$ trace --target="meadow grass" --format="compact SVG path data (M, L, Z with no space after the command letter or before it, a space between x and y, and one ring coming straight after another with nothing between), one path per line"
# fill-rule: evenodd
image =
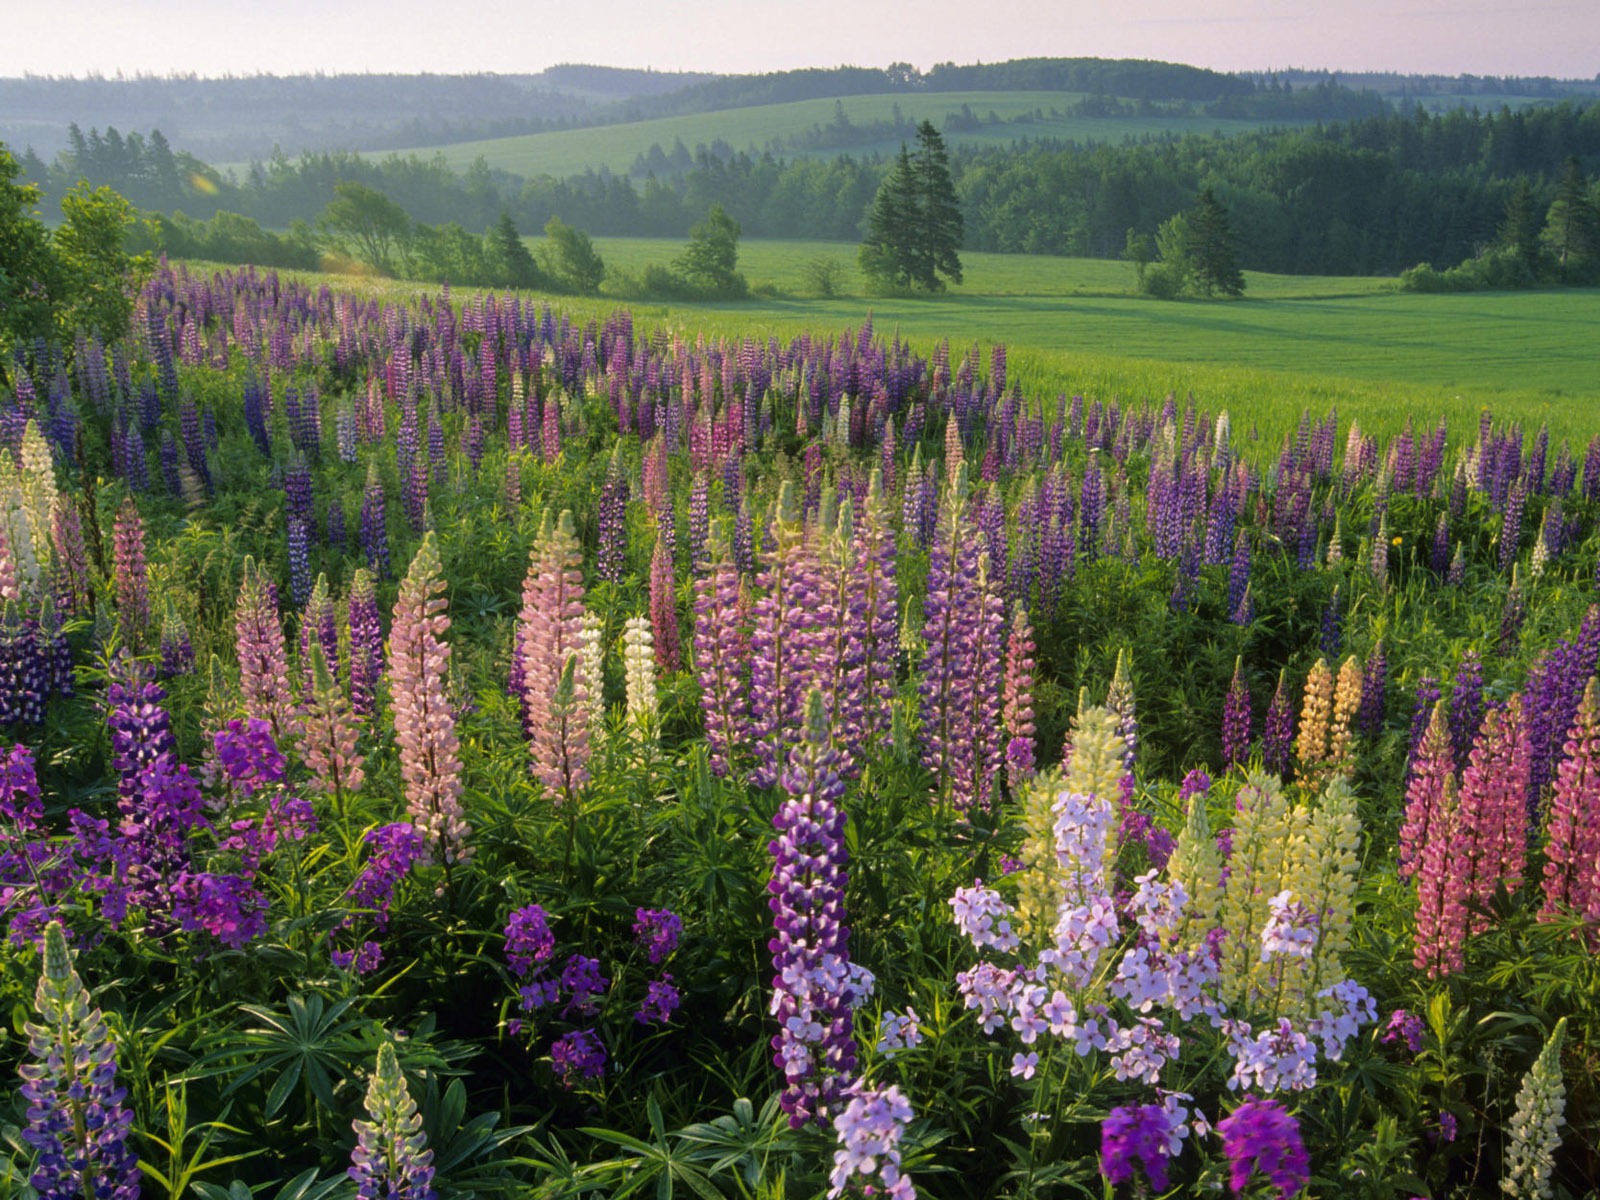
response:
M1262 122L1170 114L1103 118L1055 116L1083 97L1077 92L1019 91L868 95L755 106L683 116L408 149L400 152L430 158L440 154L451 169L462 172L481 155L490 167L527 177L543 174L562 177L604 167L622 174L655 143L669 153L679 139L691 150L720 138L736 150L763 149L770 139L799 135L834 122L837 102L851 122L858 125L890 120L896 108L909 121L926 119L942 129L945 117L968 106L981 122L992 112L999 122L944 135L948 145L1010 143L1023 138L1105 143L1172 134L1226 135L1264 127ZM853 154L857 157L898 152L899 140L887 140L819 151L821 155ZM1043 113L1024 123L1009 123L1015 117ZM365 156L378 161L393 152L370 152Z
M600 298L555 300L575 320L601 319L617 307L629 307L640 329L664 325L686 337L786 337L802 332L834 336L871 318L879 335L899 335L923 353L947 338L955 355L979 344L986 367L993 342L1008 346L1010 375L1030 397L1050 399L1059 394L1132 402L1193 395L1206 410L1228 409L1238 429L1276 443L1306 408L1318 415L1333 407L1371 432L1396 433L1409 416L1422 423L1445 418L1458 435L1475 428L1482 409L1534 428L1547 423L1554 439L1587 443L1600 395L1593 330L1600 327L1600 288L1433 296L1401 293L1390 278L1246 275L1246 298L1236 301L1157 301L1135 294L1133 267L1123 262L963 252L965 283L938 297L869 296L855 263L855 244L752 240L741 243L739 266L759 293L743 301L712 304L639 300L617 293L617 279L672 260L685 244L674 239L595 239L612 275ZM841 265L841 295L825 299L808 293L805 264L823 257ZM438 285L344 279L340 281L400 299Z

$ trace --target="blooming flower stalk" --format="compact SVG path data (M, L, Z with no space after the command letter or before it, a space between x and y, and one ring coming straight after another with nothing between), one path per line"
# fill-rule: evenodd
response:
M913 1200L917 1192L909 1178L902 1174L900 1144L913 1115L910 1103L896 1085L880 1089L863 1088L854 1092L834 1124L838 1144L829 1178L828 1200L836 1200L844 1195L885 1196L892 1200Z
M1595 678L1589 680L1565 746L1565 756L1558 767L1552 795L1546 844L1541 919L1550 920L1564 913L1585 916L1592 922L1600 923L1600 699Z
M428 1150L420 1112L410 1094L392 1043L386 1041L378 1051L376 1067L366 1093L365 1104L370 1120L352 1122L357 1136L348 1175L356 1183L358 1200L435 1200L433 1152Z
M1310 1180L1309 1160L1300 1135L1298 1122L1286 1112L1278 1101L1247 1099L1233 1114L1217 1123L1217 1130L1223 1139L1224 1151L1230 1165L1230 1186L1235 1195L1244 1192L1252 1176L1259 1173L1274 1187L1280 1200L1287 1200L1298 1193Z
M294 728L296 702L288 666L285 638L279 614L277 594L274 584L260 573L253 559L246 557L235 617L236 647L240 670L240 691L247 714L268 721L278 745L287 745Z
M1555 1154L1561 1143L1560 1128L1565 1122L1565 1090L1560 1061L1566 1021L1564 1016L1557 1023L1534 1065L1523 1079L1509 1128L1511 1142L1502 1171L1501 1190L1517 1200L1549 1200L1553 1193L1551 1185Z
M711 771L725 777L731 773L733 761L747 743L750 712L749 695L750 643L741 615L739 572L730 557L726 540L718 530L711 535L709 568L695 577L694 664L699 685Z
M524 702L529 734L532 771L551 793L569 802L589 780L589 680L574 671L568 704L558 703L557 693L569 660L581 654L581 634L584 615L580 549L571 513L566 511L554 522L547 513L532 551L517 631L524 683Z
M624 650L623 655L628 720L646 740L653 742L658 719L655 668L651 622L647 617L637 616L626 619L624 629Z

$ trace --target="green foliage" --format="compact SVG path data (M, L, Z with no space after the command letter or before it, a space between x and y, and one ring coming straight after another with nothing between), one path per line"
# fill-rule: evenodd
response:
M567 224L555 215L545 224L544 231L549 244L546 251L546 272L566 290L577 295L591 295L597 293L605 276L605 263L590 238L581 230Z
M381 191L357 181L345 180L334 185L334 198L322 211L317 220L318 229L328 247L363 263L381 274L393 274L396 255L410 230L410 219L404 210Z
M709 299L734 299L746 294L747 282L736 270L741 229L719 202L712 205L704 221L691 230L689 244L673 266L691 293Z
M513 288L528 289L539 287L544 281L544 276L530 253L509 213L502 210L500 218L485 236L485 253L499 277L496 282Z
M962 238L963 226L943 139L926 120L917 128L917 148L914 155L904 143L893 168L880 186L867 219L866 232L857 258L864 274L880 289L942 291L946 280L959 284L963 277L958 251Z

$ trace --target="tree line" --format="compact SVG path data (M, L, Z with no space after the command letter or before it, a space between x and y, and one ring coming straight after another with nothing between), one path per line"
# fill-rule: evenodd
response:
M1404 114L1224 138L1155 139L1121 146L1041 144L951 150L948 159L967 249L1109 257L1123 254L1129 229L1153 238L1165 221L1191 210L1206 187L1231 215L1245 269L1304 274L1397 274L1423 262L1442 268L1474 258L1496 243L1514 194L1542 214L1552 204L1571 157L1587 172L1600 158L1600 105L1568 101L1542 109ZM553 216L594 235L684 236L717 203L748 237L860 241L881 183L895 171L896 159L842 155L829 159L698 152L692 168L675 181L594 171L567 178L519 179L479 163L458 175L440 159L392 156L376 161L335 153L272 158L235 183L178 154L169 172L157 138L99 136L100 155L91 130L82 159L66 151L51 165L25 158L26 175L57 197L78 177L138 196L140 187L165 187L169 208L201 222L228 211L278 231L317 218L342 182L356 182L385 194L415 222L486 231L505 212L523 231L543 228Z

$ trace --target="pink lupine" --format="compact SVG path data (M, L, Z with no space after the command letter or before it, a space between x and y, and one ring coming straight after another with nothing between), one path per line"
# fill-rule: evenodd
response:
M730 560L726 540L719 532L711 538L709 567L695 578L695 618L693 628L693 658L700 690L711 770L720 777L730 775L733 757L748 746L749 701L748 680L750 654L749 639L740 608L740 582L738 570Z
M899 652L899 620L894 537L889 521L882 476L874 470L856 536L851 578L851 613L859 612L864 619L861 640L865 692L861 717L861 739L868 747L889 732ZM892 420L886 436L892 436Z
M1418 901L1415 927L1414 966L1434 979L1459 972L1464 963L1464 944L1468 929L1468 914L1462 889L1452 870L1457 819L1457 791L1453 778L1446 776L1440 800L1433 812L1416 866Z
M342 803L344 796L359 791L364 780L364 758L357 749L360 722L333 676L319 641L311 640L309 654L309 684L306 704L300 719L300 754L318 789Z
M681 665L673 563L664 539L658 537L651 564L650 583L650 616L656 661L663 673L676 671Z
M1590 679L1564 749L1565 755L1557 770L1550 808L1543 881L1544 902L1539 915L1545 921L1566 914L1599 917L1600 899L1600 699L1595 678Z
M1014 604L1007 644L1002 722L1006 740L1007 781L1011 790L1015 795L1033 776L1036 760L1033 696L1036 666L1034 636L1025 605L1019 601Z
M784 761L801 736L806 692L819 675L819 629L815 607L817 566L800 522L796 489L790 480L781 485L773 529L777 546L765 556L757 583L763 593L754 600L751 636L751 732L757 761L749 776L754 786L765 787L777 782Z
M590 688L597 683L575 672L572 685L574 692L570 706L556 706L557 693L568 659L579 654L584 611L581 555L571 513L564 510L557 522L547 515L532 551L517 632L523 679L523 694L533 772L553 794L570 801L589 778L587 763L589 754L587 708Z
M1451 737L1443 700L1435 704L1415 762L1406 794L1406 806L1399 839L1399 874L1402 879L1410 879L1415 872L1430 837L1432 824L1437 820L1447 780L1454 778Z
M460 801L464 789L454 710L446 689L452 650L442 637L450 625L441 566L432 531L427 532L399 589L390 636L389 686L391 710L407 807L413 823L429 842L435 857L447 867L466 860L472 851L465 841L471 832Z
M294 726L296 703L288 667L284 634L280 620L276 589L273 583L262 576L252 558L246 557L235 617L236 649L240 670L240 690L246 714L269 722L275 742L282 746L288 745Z
M1531 765L1531 751L1520 696L1514 696L1501 708L1489 711L1461 778L1459 809L1451 858L1452 881L1461 889L1463 902L1476 909L1471 920L1473 932L1480 932L1489 926L1485 911L1501 883L1509 893L1519 888L1525 867L1527 814L1526 801Z
M124 639L137 646L150 622L150 616L146 562L145 528L131 496L125 498L116 516L114 527L114 572L117 607Z

